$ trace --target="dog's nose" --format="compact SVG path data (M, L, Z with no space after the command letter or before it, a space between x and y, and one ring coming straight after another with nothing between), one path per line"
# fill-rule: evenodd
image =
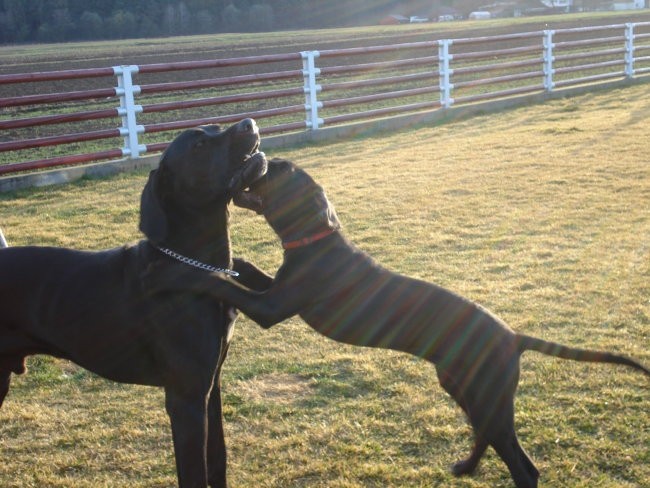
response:
M246 118L248 119L245 119L240 122L240 129L246 132L256 132L257 128L257 125L254 119L250 118Z

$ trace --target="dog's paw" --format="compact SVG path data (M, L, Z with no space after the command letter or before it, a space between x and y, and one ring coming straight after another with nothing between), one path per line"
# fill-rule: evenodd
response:
M451 471L454 476L461 476L468 475L472 474L475 470L478 465L469 459L459 461L452 465Z

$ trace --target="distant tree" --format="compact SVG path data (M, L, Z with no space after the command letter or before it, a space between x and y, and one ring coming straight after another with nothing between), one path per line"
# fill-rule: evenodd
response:
M212 33L217 31L219 27L217 19L210 11L206 9L202 9L194 15L194 23L197 33Z
M246 30L255 31L271 31L274 27L274 15L272 7L266 4L253 4L248 11L248 25Z
M242 30L243 24L243 20L242 11L235 6L235 5L231 3L224 8L221 18L223 30L227 32L238 32Z
M103 37L106 35L105 31L104 22L101 16L95 12L85 11L80 15L78 32L80 39L89 40Z
M29 40L36 40L43 43L56 42L55 35L53 32L52 26L47 22L41 24L37 29L35 35Z
M123 9L126 7L113 0L68 0L69 8L74 12L81 12L80 16L84 11L97 12L103 20L105 22L115 10ZM145 3L141 0L136 1L138 2L131 2L131 4L138 4ZM43 0L47 2L51 0Z
M185 2L181 2L177 3L170 3L164 7L162 19L163 33L167 35L178 35L192 33L194 26L192 26L192 15Z
M137 37L137 22L134 14L130 12L122 10L116 10L109 18L106 23L107 33L110 38L122 39L126 38Z
M11 22L8 17L5 11L0 11L0 43L7 43L12 41L12 31Z
M67 8L61 8L52 10L51 17L48 21L44 22L38 27L36 35L36 40L43 42L63 42L75 36L75 25Z
M141 0L133 1L131 0L121 7L115 1L107 2L113 4L111 11L118 10L127 10L133 13L141 24L145 18L150 19L153 23L158 25L156 30L159 31L160 27L160 21L165 5L170 2L163 2L160 0ZM95 2L99 0L91 0Z
M485 0L456 0L453 2L453 6L464 15L467 16L472 12L480 10L480 7L486 4Z
M294 0L273 0L274 20L277 28L285 29L289 27L295 20L293 4L294 4Z
M29 7L25 1L21 0L4 0L4 6L6 14L7 34L13 38L13 40L19 42L29 40L40 24L40 20L30 19ZM33 12L32 15L36 14L38 12Z
M255 0L230 0L229 3L233 5L242 11L247 10L250 6L251 2Z
M189 34L193 33L194 29L192 25L192 17L190 12L187 6L184 2L180 2L177 6L177 14L178 28L178 32L184 34Z
M162 36L160 25L154 21L155 17L148 15L144 15L140 17L139 22L137 29L137 37L145 38L158 37Z
M164 7L163 14L162 23L163 31L165 35L174 35L178 33L178 25L177 12L174 6L169 4Z

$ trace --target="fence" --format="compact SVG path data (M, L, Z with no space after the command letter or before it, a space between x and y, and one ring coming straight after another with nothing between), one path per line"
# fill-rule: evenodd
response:
M117 158L134 158L164 149L171 138L169 132L208 123L231 123L247 116L259 119L263 134L311 130L342 123L397 114L443 109L459 105L617 79L639 78L650 73L650 22L509 34L497 36L429 41L390 45L224 59L34 73L0 75L0 88L13 86L18 94L0 97L0 109L10 117L0 120L0 175L43 168ZM62 83L70 91L41 93ZM102 86L116 78L117 86ZM119 127L113 126L115 117L122 121ZM144 82L136 85L136 77Z

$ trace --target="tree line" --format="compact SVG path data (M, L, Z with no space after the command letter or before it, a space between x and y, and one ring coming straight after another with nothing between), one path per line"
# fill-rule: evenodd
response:
M396 0L282 0L41 0L2 0L0 8L0 43L53 42L88 40L156 37L227 32L258 32L291 29L336 27L350 25L362 25L376 22L380 16L393 12L394 8L402 12L406 3L411 11L404 14L416 14L415 10L431 7L432 1L412 0L408 3Z

